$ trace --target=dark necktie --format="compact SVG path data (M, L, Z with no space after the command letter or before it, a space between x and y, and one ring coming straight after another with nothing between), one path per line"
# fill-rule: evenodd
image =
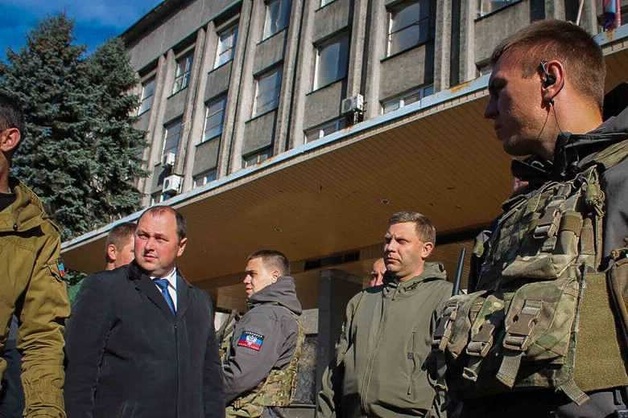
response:
M166 302L173 314L175 314L175 308L173 300L169 293L168 288L169 283L167 279L162 278L160 279L154 279L153 281L159 288Z

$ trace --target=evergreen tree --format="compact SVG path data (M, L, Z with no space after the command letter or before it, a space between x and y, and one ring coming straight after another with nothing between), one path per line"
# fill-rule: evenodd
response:
M14 158L13 165L16 176L26 183L42 198L50 213L62 228L62 235L65 239L84 233L138 209L141 195L133 185L134 178L145 175L141 167L142 133L131 127L135 119L129 116L139 99L125 93L137 82L120 42L114 41L106 44L87 60L84 56L85 46L73 44L73 22L63 14L45 19L27 35L27 45L18 52L7 50L8 64L0 65L0 87L16 96L24 109L26 124L22 142Z
M142 154L145 147L144 132L132 127L137 119L135 115L139 102L139 97L128 93L138 82L137 76L129 63L128 57L122 41L117 37L103 44L87 61L87 78L92 92L91 96L94 110L91 114L90 126L92 138L93 159L97 162L91 175L90 194L91 205L102 214L102 221L110 222L139 209L141 195L134 185L135 180L148 174L142 167Z

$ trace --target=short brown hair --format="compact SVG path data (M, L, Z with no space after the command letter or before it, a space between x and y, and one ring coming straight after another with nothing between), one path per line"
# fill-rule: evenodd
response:
M136 224L132 222L123 222L113 227L108 234L106 240L106 249L110 245L114 245L117 250L121 250L128 241L132 237L135 232L136 228Z
M281 276L290 275L290 266L288 258L282 253L278 251L274 250L263 249L256 251L247 257L247 262L253 259L261 258L265 266L271 266L279 270Z
M175 209L169 206L163 205L159 205L148 208L144 211L138 220L138 223L145 215L149 214L157 214L161 215L165 213L170 213L175 216L177 229L177 233L179 240L186 238L187 228L186 221L182 214Z
M541 61L560 60L569 75L569 79L579 93L593 100L602 110L604 95L604 84L606 73L606 68L601 48L593 39L589 33L575 24L565 21L549 19L535 22L513 34L500 43L495 49L491 57L491 64L495 65L502 56L515 54L522 67L523 77L528 78L538 72Z
M410 222L414 223L417 234L422 241L427 242L436 243L436 229L428 218L421 213L409 211L403 211L392 214L388 222L389 226L394 224Z

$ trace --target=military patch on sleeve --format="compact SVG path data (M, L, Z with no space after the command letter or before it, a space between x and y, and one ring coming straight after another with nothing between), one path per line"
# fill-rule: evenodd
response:
M57 263L57 267L61 278L64 278L66 274L66 272L64 264L62 260L58 258Z
M241 335L238 340L237 345L241 347L245 347L259 352L263 344L264 336L258 333L253 332L249 331L243 331Z

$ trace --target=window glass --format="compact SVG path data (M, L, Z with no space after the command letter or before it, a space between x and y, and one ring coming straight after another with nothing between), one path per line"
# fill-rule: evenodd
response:
M178 151L178 147L182 131L182 123L181 119L178 119L164 126L165 130L164 137L164 146L162 155L166 155L170 152L172 152L176 155Z
M204 132L203 137L201 142L203 142L221 135L223 127L224 115L226 104L226 95L210 102L206 106L206 114Z
M190 53L185 56L177 60L176 64L176 68L175 77L172 94L174 94L188 86L190 77L193 57L192 53Z
M429 37L430 25L430 0L421 0L416 2L404 3L392 9L389 13L388 55L389 56L427 41Z
M263 36L263 40L284 29L288 25L290 14L291 4L291 0L271 0L266 3L266 12Z
M264 113L277 107L278 105L281 88L282 76L282 69L279 67L260 76L256 81L256 95L253 115L256 115Z
M340 118L326 123L315 128L309 130L305 133L306 139L306 143L311 141L316 140L342 129L345 127L346 122L344 118Z
M266 160L272 156L272 150L270 146L247 156L243 157L243 169L260 163Z
M203 186L212 181L216 180L217 176L217 172L216 169L213 169L202 173L198 175L193 178L193 187L195 188Z
M348 36L344 35L324 44L317 48L314 90L338 80L346 77L348 62Z
M382 113L388 113L397 110L402 107L418 101L434 93L433 85L430 84L407 92L388 100L382 102Z
M237 39L237 26L233 26L218 34L218 39L219 37L214 69L232 60L234 56Z
M478 16L480 17L493 12L520 0L501 0L497 1L491 0L479 0L478 9Z
M142 84L141 104L138 111L138 115L143 113L149 110L152 106L155 90L155 78L153 78Z

